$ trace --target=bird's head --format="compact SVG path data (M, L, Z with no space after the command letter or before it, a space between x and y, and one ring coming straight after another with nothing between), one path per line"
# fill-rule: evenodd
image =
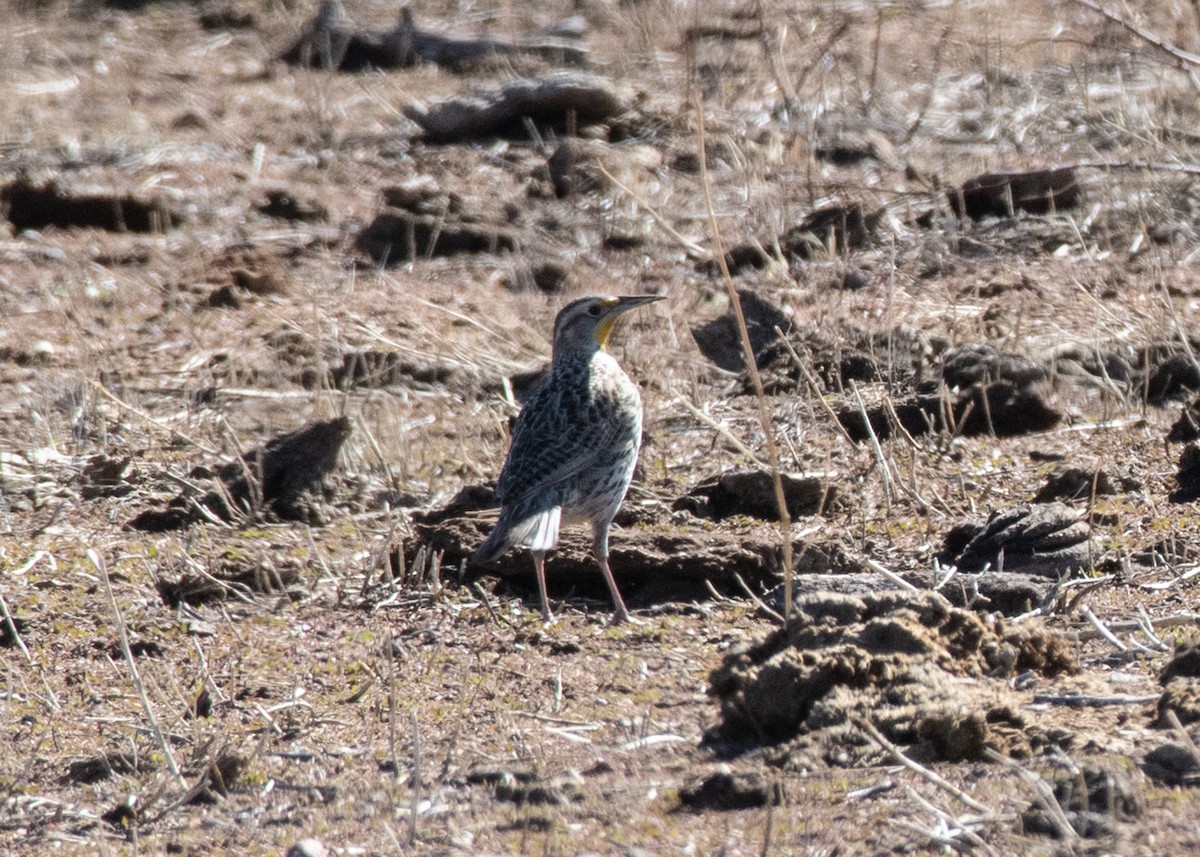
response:
M580 351L589 352L604 348L610 333L618 318L624 313L643 305L661 300L662 296L648 295L644 296L591 296L574 301L563 308L556 317L553 335L553 349L555 355Z

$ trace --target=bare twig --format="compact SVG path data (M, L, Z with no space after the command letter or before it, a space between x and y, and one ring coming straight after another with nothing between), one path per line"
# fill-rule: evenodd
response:
M597 168L611 183L626 194L653 218L658 225L688 251L701 259L707 259L711 253L700 245L684 236L671 226L661 214L646 200L610 173L598 159Z
M786 621L779 613L767 605L753 592L739 573L735 572L734 577L740 587L744 592L756 605L760 609L776 621L782 624Z
M490 599L478 580L472 583L472 588L478 596L489 614L492 621L498 628L503 624L507 624L498 614L491 603Z
M421 782L421 747L419 725L415 709L410 712L413 746L413 765L412 788L412 797L409 822L409 847L415 845L417 834L417 818L420 806Z
M1076 843L1080 838L1067 816L1049 784L1040 775L1021 766L1007 757L988 748L985 752L990 760L1003 765L1016 773L1027 784L1033 788L1035 798L1043 808L1063 839Z
M34 661L19 632L14 618L2 593L0 593L0 612L2 612L5 623L9 631L10 636L24 656L28 664L34 666Z
M1128 647L1110 630L1105 625L1093 612L1088 606L1084 605L1079 608L1080 614L1096 629L1100 636L1116 648L1119 652L1124 653L1128 652Z
M1165 710L1165 716L1169 726L1195 761L1197 765L1200 765L1200 750L1191 737L1184 728L1176 712L1172 709Z
M768 464L764 462L726 427L686 399L682 397L676 397L676 403L681 404L697 419L707 424L732 445L742 454L746 456L757 466L767 468Z
M1079 694L1036 694L1033 700L1034 704L1057 705L1076 708L1128 705L1143 705L1156 702L1160 698L1161 694L1138 696L1090 696Z
M774 331L778 339L794 362L811 391L823 409L846 440L853 444L854 440L826 400L820 386L810 370L801 359L798 353L780 328L776 326Z
M134 406L124 401L111 392L98 382L92 382L91 387L120 407L150 424L155 426L169 433L173 436L206 453L215 457L220 457L220 452L180 431L167 425Z
M183 787L187 785L175 761L170 745L160 728L145 690L136 661L131 651L127 628L114 594L106 565L94 549L89 548L86 554L88 559L100 574L117 629L120 646L130 671L137 695L145 712L150 730L166 760L169 771Z
M857 403L864 427L867 433L879 467L886 512L891 513L891 497L892 493L891 476L887 461L877 436L867 414L864 402L855 383L851 380L851 390Z
M1200 91L1200 79L1197 75L1197 67L1200 67L1200 55L1186 51L1166 41L1157 35L1129 21L1122 16L1101 6L1093 0L1072 0L1077 4L1096 12L1124 29L1128 32L1171 58L1176 66L1187 75L1194 88Z
M866 559L865 562L868 567L877 573L882 575L900 588L910 592L919 592L919 588L912 584L874 560Z
M854 723L899 763L913 771L934 785L950 794L965 805L979 813L992 814L992 810L937 774L906 756L898 747L889 740L868 720L861 718L855 718Z
M916 803L936 817L944 826L944 832L923 831L933 839L957 850L969 850L965 844L981 849L989 855L996 852L971 828L998 819L994 816L969 816L960 818L935 805L912 787L906 787L907 793ZM967 842L965 843L959 840L959 835Z
M1178 614L1173 616L1157 618L1150 620L1151 627L1155 629L1188 626L1200 626L1200 614ZM1075 632L1067 632L1062 635L1065 639L1075 642L1083 642L1103 636L1097 629L1083 629ZM1141 630L1141 622L1133 620L1123 622L1109 623L1107 627L1110 631L1134 631Z
M392 631L388 628L384 642L388 671L388 692L387 696L388 710L388 729L389 755L394 777L398 782L401 778L400 767L398 758L396 736L396 703L395 680L395 656L394 641Z
M765 439L773 480L779 519L783 565L785 621L790 620L792 613L793 566L792 561L791 522L783 485L778 446L767 408L764 388L738 294L727 263L723 243L714 208L705 152L706 142L703 105L697 99L698 143L702 187L712 235L713 253L722 275L739 330L745 363L753 384L759 419Z

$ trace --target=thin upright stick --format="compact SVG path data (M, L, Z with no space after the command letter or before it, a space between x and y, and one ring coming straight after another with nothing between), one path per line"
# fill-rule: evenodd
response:
M170 773L178 779L182 785L187 786L174 759L170 746L160 728L150 703L135 660L131 650L126 625L115 598L106 566L94 549L88 548L87 557L100 574L115 622L117 629L120 646L130 671L136 692L146 715L150 730L165 757Z
M698 120L699 158L702 186L711 229L714 257L721 271L738 327L746 365L754 387L759 419L766 440L768 459L772 472L780 527L784 585L784 616L789 622L792 616L793 599L791 522L782 481L779 452L767 407L764 388L738 294L728 267L712 198L705 151L706 141L703 105L697 99L696 110Z

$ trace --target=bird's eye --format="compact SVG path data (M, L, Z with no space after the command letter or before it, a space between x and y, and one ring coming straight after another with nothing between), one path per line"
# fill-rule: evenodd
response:
M599 304L594 304L589 307L587 311L589 316L596 318L600 317L603 313L603 309Z

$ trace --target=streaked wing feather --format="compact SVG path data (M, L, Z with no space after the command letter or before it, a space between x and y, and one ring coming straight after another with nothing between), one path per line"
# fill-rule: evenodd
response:
M590 418L585 403L566 401L544 387L526 406L518 417L510 451L498 483L497 494L503 504L522 505L525 499L538 495L592 466L618 446L625 427L617 420L604 420L597 422Z

